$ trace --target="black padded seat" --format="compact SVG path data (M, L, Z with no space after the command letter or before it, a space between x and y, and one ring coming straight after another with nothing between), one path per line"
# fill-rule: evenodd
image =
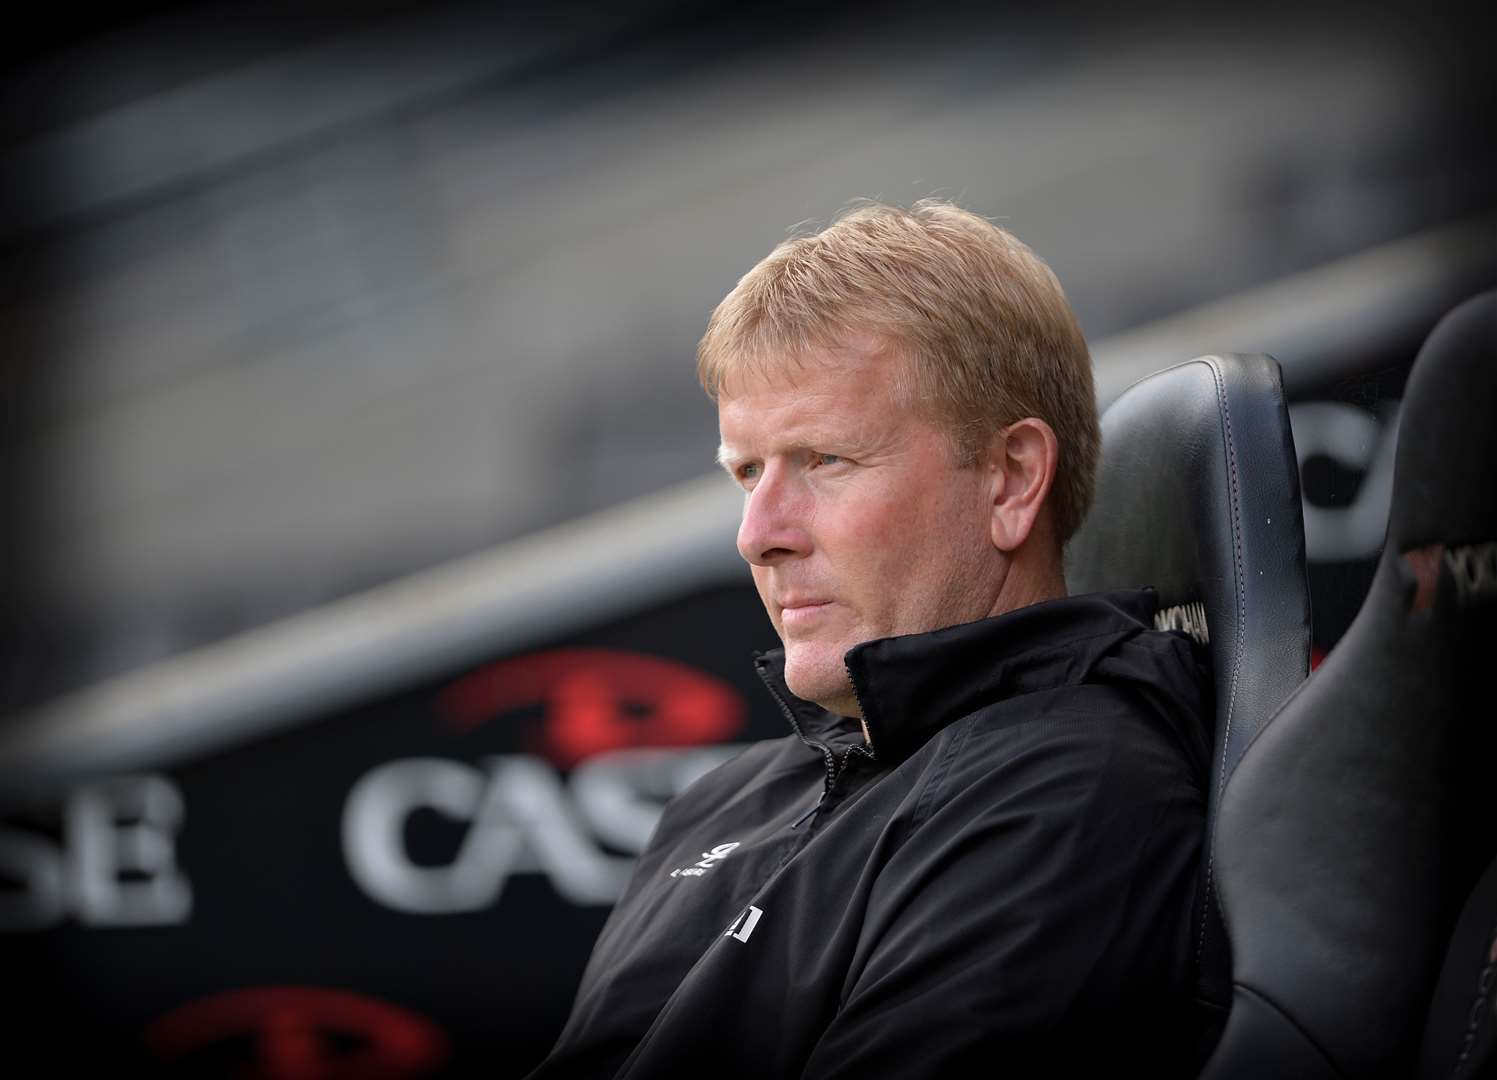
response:
M1132 386L1108 407L1101 420L1103 443L1095 500L1086 521L1067 547L1066 582L1073 593L1152 584L1160 596L1160 627L1183 629L1208 645L1216 689L1213 766L1208 795L1208 836L1214 835L1220 789L1267 718L1304 679L1309 667L1310 615L1298 470L1277 361L1265 355L1222 354L1202 357L1152 375ZM1195 926L1201 1035L1198 1059L1203 1060L1219 1031L1230 999L1230 960L1215 897L1215 870L1209 840L1202 861L1202 885Z
M1217 879L1232 950L1233 1000L1225 1031L1203 1075L1213 1080L1235 1077L1406 1077L1413 1073L1431 996L1460 912L1497 850L1492 778L1497 726L1491 677L1497 649L1497 297L1494 292L1462 305L1437 326L1416 361L1404 398L1387 540L1371 587L1355 620L1330 655L1253 740L1222 792L1215 837ZM1443 1045L1435 1055L1454 1063L1459 1047ZM1437 1030L1465 1033L1462 1023L1430 1026Z
M1497 859L1493 860L1473 891L1452 936L1435 990L1424 1034L1417 1075L1422 1080L1468 1080L1497 1076L1497 883Z

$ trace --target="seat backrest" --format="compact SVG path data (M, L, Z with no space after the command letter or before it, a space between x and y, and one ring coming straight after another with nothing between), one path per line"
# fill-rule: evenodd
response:
M1473 891L1455 927L1433 995L1423 1038L1417 1075L1421 1080L1469 1080L1497 1075L1497 959L1497 859L1492 861Z
M1387 539L1371 588L1350 628L1315 673L1267 723L1247 750L1223 790L1215 838L1218 886L1233 956L1233 1000L1225 1031L1204 1073L1208 1078L1282 1076L1355 1078L1411 1075L1435 980L1462 907L1497 848L1489 791L1497 712L1492 707L1491 674L1497 647L1497 293L1459 307L1436 328L1415 362L1404 398Z
M1154 374L1133 385L1108 407L1101 419L1103 442L1095 499L1087 520L1067 547L1066 580L1073 593L1152 584L1160 594L1160 627L1182 629L1208 645L1216 690L1212 773L1209 779L1208 838L1214 829L1219 791L1264 721L1304 678L1309 666L1310 615L1298 470L1277 361L1265 355L1223 354L1203 357ZM1230 996L1230 962L1216 901L1214 868L1208 839L1195 927L1203 1054L1218 1033Z

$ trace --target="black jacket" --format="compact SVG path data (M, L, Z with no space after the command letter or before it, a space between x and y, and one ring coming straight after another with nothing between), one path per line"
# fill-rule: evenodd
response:
M595 946L568 1025L538 1076L850 1077L1071 1075L1103 1066L1155 1074L1189 1052L1188 1007L1193 968L1192 915L1203 830L1210 708L1206 678L1183 635L1152 631L1152 591L1066 597L968 625L860 644L846 658L870 733L866 747L859 726L791 696L783 682L780 652L759 657L759 670L796 733L754 745L673 800Z

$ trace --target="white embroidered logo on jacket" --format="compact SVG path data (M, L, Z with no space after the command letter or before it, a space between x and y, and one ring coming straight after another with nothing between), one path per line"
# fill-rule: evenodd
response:
M747 942L763 914L763 910L751 904L725 931L724 936L731 937L741 942Z
M725 858L740 845L739 842L730 842L713 846L709 851L703 852L701 860L689 866L676 869L671 872L670 877L701 877L718 862Z

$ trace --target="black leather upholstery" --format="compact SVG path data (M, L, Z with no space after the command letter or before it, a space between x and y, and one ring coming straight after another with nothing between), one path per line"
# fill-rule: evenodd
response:
M1411 1075L1430 997L1460 910L1497 848L1492 798L1494 720L1491 673L1497 650L1497 423L1497 293L1457 308L1432 334L1415 364L1404 400L1388 536L1372 587L1352 625L1327 659L1252 742L1222 793L1215 839L1218 886L1233 951L1233 1005L1220 1043L1204 1074L1208 1078L1281 1076L1374 1077Z
M1418 1075L1423 1080L1470 1080L1497 1075L1497 860L1492 861L1471 895L1453 934L1436 987L1422 1041Z
M1276 361L1263 355L1205 356L1134 383L1102 417L1103 447L1096 498L1087 520L1067 548L1067 584L1075 592L1148 584L1158 589L1162 611L1197 602L1203 605L1216 688L1216 714L1208 825L1214 829L1219 792L1262 724L1305 677L1309 664L1310 618L1297 464ZM1214 1037L1230 997L1230 963L1214 895L1214 866L1208 845L1196 932L1205 1042Z

